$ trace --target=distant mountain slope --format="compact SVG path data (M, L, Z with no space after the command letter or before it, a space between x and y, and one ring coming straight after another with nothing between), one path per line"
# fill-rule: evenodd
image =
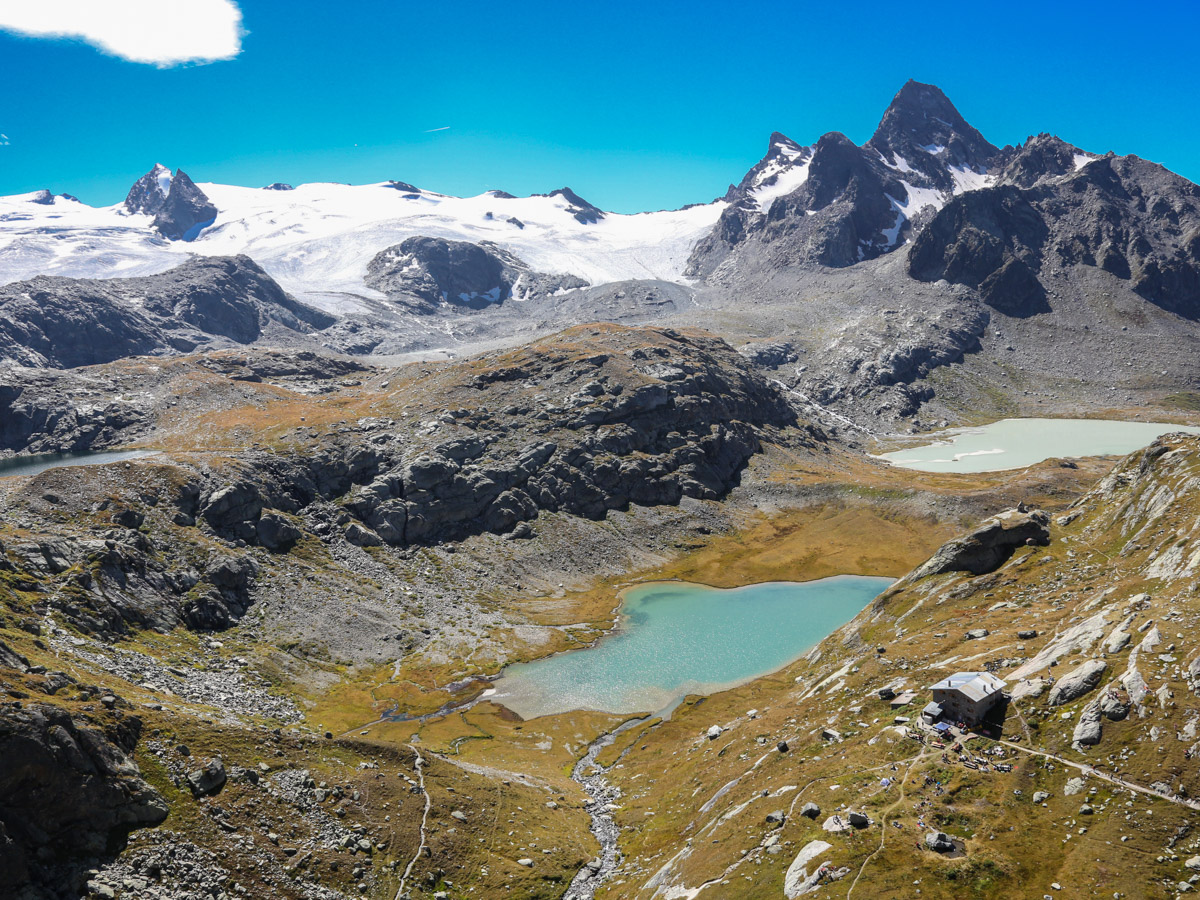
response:
M20 365L66 368L104 363L130 356L192 351L199 348L253 343L274 329L304 334L332 325L334 318L294 301L248 257L193 259L161 275L121 279L95 280L44 276L0 287L0 358Z
M364 284L368 265L379 252L418 235L474 243L490 240L522 258L537 271L577 277L593 285L641 278L679 280L692 246L714 223L725 205L722 200L681 210L625 215L603 212L567 188L521 199L497 190L470 198L451 197L395 181L371 185L307 184L286 190L194 183L157 165L132 188L125 204L99 210L63 196L22 195L0 198L0 284L44 274L99 278L162 272L193 254L212 256L248 254L290 293L335 313L355 306L356 298L380 296Z

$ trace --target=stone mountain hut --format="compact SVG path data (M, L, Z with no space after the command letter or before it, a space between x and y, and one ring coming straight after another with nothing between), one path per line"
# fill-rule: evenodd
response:
M979 724L1002 698L1002 692L1006 685L1004 681L987 672L965 672L954 674L932 686L933 704L940 708L942 715L952 721L961 721L973 726Z

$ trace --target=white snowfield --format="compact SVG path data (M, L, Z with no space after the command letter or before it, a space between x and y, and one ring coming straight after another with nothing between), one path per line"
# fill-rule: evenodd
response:
M0 197L0 285L44 274L102 278L160 273L193 255L248 254L289 291L307 301L335 312L354 308L357 297L378 296L362 284L368 263L377 253L412 236L425 235L472 242L493 241L541 272L576 275L594 285L629 279L658 279L683 282L682 272L694 244L712 228L727 204L720 201L679 210L628 215L609 213L590 225L577 221L563 196L510 198L491 192L462 199L426 191L411 192L386 183L354 186L328 183L307 184L285 191L200 183L199 187L219 210L216 221L191 242L168 242L151 229L149 216L128 214L121 205L97 208L56 195L50 204L35 203L38 193Z
M806 182L813 148L798 147L776 141L770 149L777 154L755 175L749 190L762 212L767 212L776 198L789 194L798 189Z

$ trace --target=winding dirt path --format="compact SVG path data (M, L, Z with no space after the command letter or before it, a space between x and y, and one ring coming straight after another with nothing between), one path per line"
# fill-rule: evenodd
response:
M424 810L420 827L420 841L417 849L402 875L401 881L395 896L395 900L400 900L404 897L407 881L411 874L412 870L426 847L426 833L427 821L431 806L431 797L426 789L423 771L424 760L419 750L411 744L406 745L414 752L415 758L414 763L420 788L424 797Z
M1192 809L1200 811L1200 801L1168 794L1123 779L1118 776L1110 775L1099 770L1090 765L1069 761L1047 751L1025 747L1006 741L1001 740L998 743L1028 755L1039 756L1078 770L1088 776L1094 777L1126 789Z

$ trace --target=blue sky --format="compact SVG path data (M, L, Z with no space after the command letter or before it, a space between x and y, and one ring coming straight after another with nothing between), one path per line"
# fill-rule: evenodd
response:
M271 182L405 180L433 190L465 195L496 187L519 195L568 185L599 206L623 212L675 206L717 197L762 155L773 129L809 144L826 131L840 130L857 142L867 140L895 91L910 77L941 86L971 123L999 146L1047 129L1088 150L1138 154L1200 181L1200 68L1194 64L1200 5L1168 2L1131 7L1101 0L1078 5L1014 2L998 7L968 3L626 2L580 4L536 2L325 2L242 0L242 48L232 59L171 67L126 61L78 41L0 35L0 133L0 195L48 187L98 205L116 202L155 161L184 169L197 180L259 185Z

